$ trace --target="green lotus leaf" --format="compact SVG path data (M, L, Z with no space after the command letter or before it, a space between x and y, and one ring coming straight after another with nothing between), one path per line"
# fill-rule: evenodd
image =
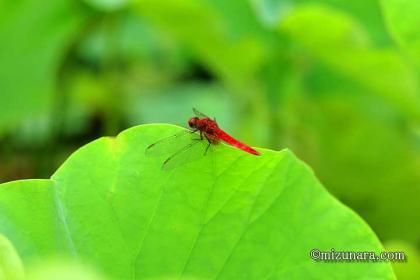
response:
M288 150L274 151L258 148L262 156L254 156L222 144L213 146L205 156L197 157L170 170L161 170L162 163L169 155L150 157L145 155L145 148L155 141L179 132L180 127L165 125L144 125L124 131L116 138L102 138L83 147L73 154L50 179L18 181L0 185L0 232L12 242L25 264L37 259L57 255L73 258L97 267L113 279L318 279L325 278L356 279L395 279L390 264L385 262L324 262L311 259L310 250L317 249L324 251L379 251L383 249L375 234L360 217L329 194L319 182L312 171ZM198 144L204 153L206 145L204 141ZM184 139L186 145L192 140Z

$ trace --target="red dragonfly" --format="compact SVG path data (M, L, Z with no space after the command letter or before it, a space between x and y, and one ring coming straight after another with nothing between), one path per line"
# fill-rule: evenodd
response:
M189 119L188 122L189 128L169 137L162 139L150 145L146 149L146 154L151 155L153 154L158 155L161 149L165 153L172 149L176 151L169 157L165 160L162 166L162 169L168 169L180 161L185 161L192 160L192 157L197 157L204 154L197 151L189 151L195 148L202 149L203 147L195 144L203 142L199 140L207 140L207 147L205 148L204 155L205 155L212 144L214 145L219 143L222 141L246 152L257 156L261 154L249 146L237 140L219 128L219 127L215 119L210 118L193 107L193 110L195 116ZM190 138L187 145L179 138ZM191 138L191 135L196 135L196 132L199 132L199 138Z

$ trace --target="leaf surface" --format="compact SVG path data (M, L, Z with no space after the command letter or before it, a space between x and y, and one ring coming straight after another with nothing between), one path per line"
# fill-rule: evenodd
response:
M25 263L35 258L58 254L70 256L97 266L116 279L247 279L318 279L328 275L348 279L395 279L391 267L388 263L326 263L313 261L309 255L311 249L346 251L382 251L382 247L375 235L363 220L333 197L320 184L311 170L288 150L277 152L259 148L263 156L256 157L223 145L213 146L207 155L168 171L162 171L160 167L165 157L145 157L145 148L159 139L180 131L180 127L164 125L144 125L124 131L116 138L101 138L76 151L49 180L35 180L11 182L0 186L0 232L11 240Z

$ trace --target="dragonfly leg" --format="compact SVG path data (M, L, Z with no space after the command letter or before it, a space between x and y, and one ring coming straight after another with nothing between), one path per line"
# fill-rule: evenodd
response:
M203 140L203 134L201 130L200 133L200 138L196 139L191 139L194 140L199 141Z
M209 147L210 149L211 142L209 138L208 139L207 135L204 134L204 135L208 142L208 144L205 151L204 155L206 155L208 151Z

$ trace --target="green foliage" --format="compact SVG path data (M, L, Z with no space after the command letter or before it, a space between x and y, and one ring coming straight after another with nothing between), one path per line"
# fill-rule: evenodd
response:
M386 22L391 34L396 42L408 55L419 68L420 66L420 34L419 30L420 20L418 15L420 12L420 5L419 1L413 0L397 1L399 0L386 0L381 2L383 6Z
M396 106L402 114L409 114L409 117L415 117L418 122L420 118L419 107L420 98L418 94L419 89L415 74L396 51L389 49L377 49L372 47L369 38L363 30L353 19L342 13L319 6L304 6L297 9L281 23L280 29L289 35L293 41L304 47L311 56L313 56L336 73L361 85L362 89L370 91L386 101L392 106ZM306 29L310 26L311 32ZM330 23L325 26L325 22Z
M265 58L266 52L262 36L264 31L252 15L249 5L245 2L239 1L231 1L227 2L221 1L201 1L182 0L180 1L173 0L169 1L139 1L136 6L138 13L159 28L170 33L175 38L187 46L196 55L200 62L205 64L212 71L221 78L238 87L242 83L243 79L250 78ZM232 12L238 13L236 20L230 16ZM237 59L242 56L248 59ZM177 21L176 25L172 24Z
M55 94L55 89L58 69L75 33L82 25L84 21L84 16L78 6L72 1L53 1L48 5L38 0L29 0L25 1L1 1L0 6L0 57L1 64L0 71L0 102L1 106L0 117L0 136L7 129L15 128L25 121L42 118L49 118L49 114L53 113L59 99Z
M256 157L224 145L214 146L208 155L167 172L160 169L164 158L152 158L144 156L144 150L150 143L179 131L178 127L163 125L146 125L127 130L115 138L102 138L87 145L73 154L49 180L16 181L2 185L0 189L0 230L11 240L26 263L38 258L53 255L73 256L83 261L97 266L116 279L172 278L185 277L195 279L219 278L223 279L302 278L321 278L327 275L348 279L379 277L383 279L395 279L388 263L376 263L369 266L358 263L319 263L309 258L310 249L380 251L382 247L374 234L361 218L330 195L317 180L312 171L288 150L277 152L261 149L262 156Z
M419 251L420 207L418 196L420 189L420 113L419 0L350 1L340 0L202 0L136 1L114 0L53 1L48 5L34 0L0 1L0 137L0 174L0 182L21 178L48 178L71 152L91 140L103 135L114 135L127 127L143 123L161 122L184 125L193 106L217 118L222 127L244 141L275 149L289 148L312 167L327 189L366 220L383 242L397 240ZM410 264L399 264L396 273L406 275L420 275Z
M420 276L420 255L417 249L413 246L408 243L400 241L393 240L384 244L386 250L404 252L408 257L407 262L401 263L397 262L393 264L393 268L398 277L399 280L407 280L416 279L419 274Z
M364 30L353 18L336 10L320 6L311 5L297 8L279 24L279 31L285 33L293 42L292 51L297 54L304 54L304 63L308 63L308 70L304 74L298 69L294 75L303 86L294 90L294 94L284 106L287 113L280 114L279 121L284 125L284 134L291 139L285 144L299 153L314 166L323 181L338 196L361 212L383 239L402 237L411 242L417 241L420 224L409 222L420 219L420 207L417 200L412 194L420 191L419 177L412 171L419 168L420 153L413 132L409 128L418 125L420 112L419 85L416 73L393 48L377 48ZM349 177L349 170L356 175ZM307 32L307 27L311 27L311 32Z

